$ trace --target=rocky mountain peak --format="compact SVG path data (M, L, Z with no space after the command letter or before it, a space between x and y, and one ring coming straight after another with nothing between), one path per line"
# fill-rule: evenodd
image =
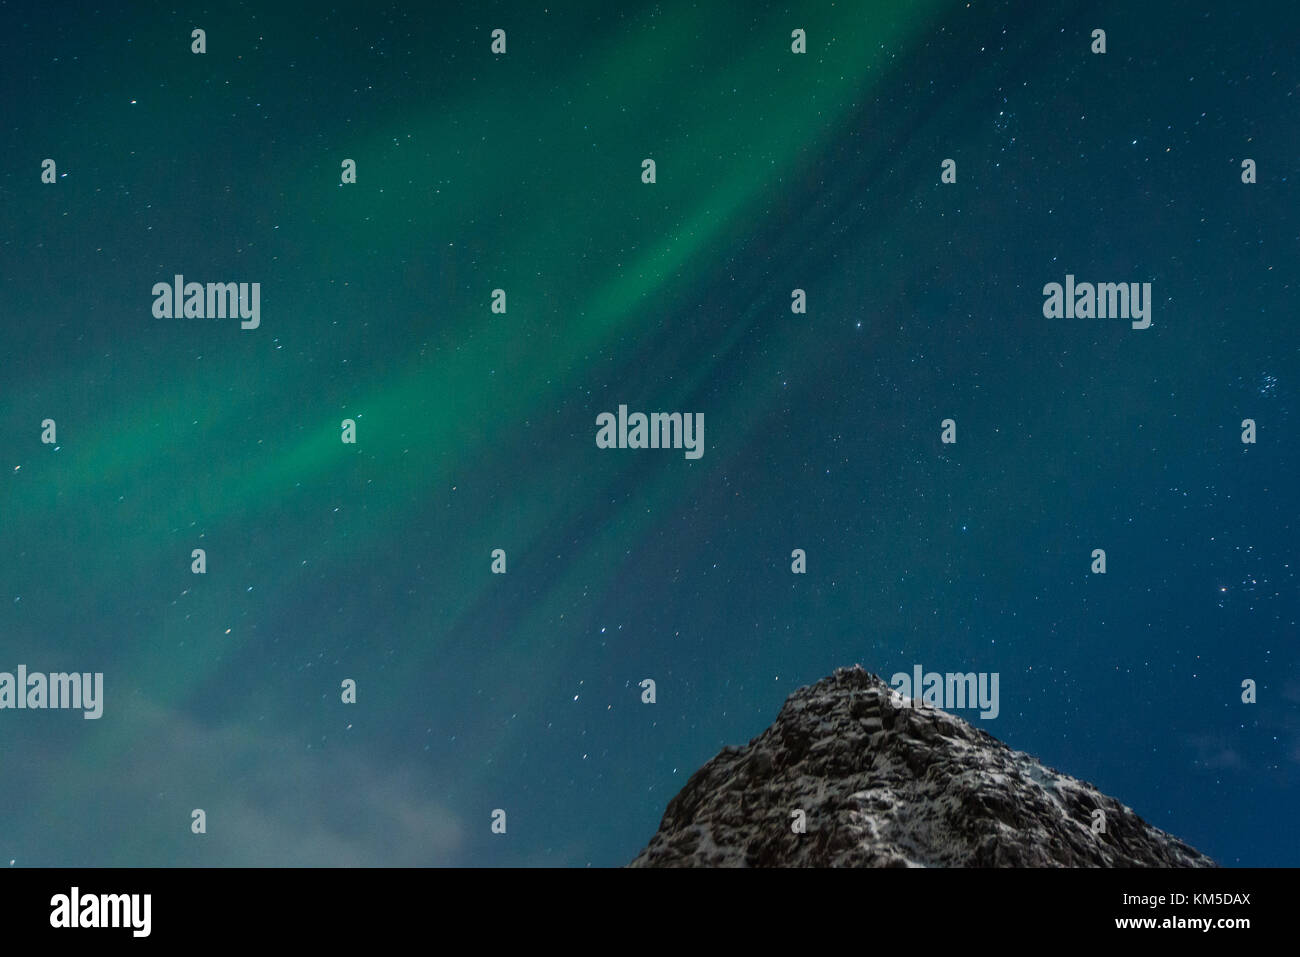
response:
M659 829L631 866L1063 867L1213 867L1213 860L1143 821L1131 809L1088 784L1043 766L959 717L939 709L914 707L880 678L855 665L791 694L772 725L743 748L728 747L700 769L668 804Z

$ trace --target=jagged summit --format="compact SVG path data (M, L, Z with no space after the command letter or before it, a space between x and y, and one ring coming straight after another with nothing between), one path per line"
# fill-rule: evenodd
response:
M744 748L728 747L695 773L667 807L658 831L630 866L784 866L1213 867L1215 862L1177 839L1145 823L1134 811L1088 784L1054 771L944 710L913 708L881 679L857 666L838 669L829 677L791 693L773 724ZM793 833L797 810L805 813L807 833ZM1094 832L1095 810L1103 811L1104 830Z

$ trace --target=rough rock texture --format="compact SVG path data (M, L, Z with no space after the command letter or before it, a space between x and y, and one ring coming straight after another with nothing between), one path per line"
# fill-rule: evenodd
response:
M743 748L728 747L697 772L669 803L658 831L630 866L814 866L877 867L1159 866L1214 867L1213 861L1175 838L1147 824L1129 808L1082 782L1052 770L941 709L914 709L881 679L855 666L791 694L773 725ZM792 833L793 810L806 812L806 834ZM1092 833L1093 810L1104 810L1105 833Z

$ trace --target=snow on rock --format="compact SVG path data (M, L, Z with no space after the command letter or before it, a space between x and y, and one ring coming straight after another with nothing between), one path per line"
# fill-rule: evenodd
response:
M844 669L790 695L774 723L744 748L728 747L699 770L669 803L658 831L630 866L989 867L1214 867L1214 862L1177 839L1145 823L1131 809L1087 784L1054 771L946 711L908 708L884 681L859 667ZM795 810L806 812L806 834L792 832ZM1094 810L1104 811L1104 831L1094 829Z

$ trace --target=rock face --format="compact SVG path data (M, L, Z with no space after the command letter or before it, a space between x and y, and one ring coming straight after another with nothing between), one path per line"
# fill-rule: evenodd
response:
M668 805L658 832L630 866L983 867L1214 867L1213 860L1145 822L1129 808L1085 783L1052 770L955 716L938 709L914 709L881 679L856 666L796 691L787 700L773 725L743 748L726 748L694 775ZM806 833L792 833L795 809L806 813ZM1104 832L1093 834L1094 810L1104 813Z

